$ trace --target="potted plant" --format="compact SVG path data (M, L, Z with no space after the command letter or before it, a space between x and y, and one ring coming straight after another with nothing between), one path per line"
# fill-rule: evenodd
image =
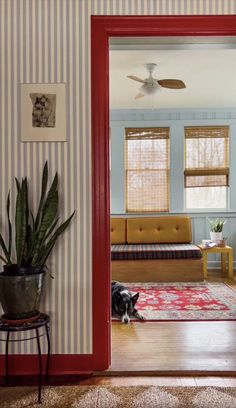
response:
M47 188L48 182L48 166L46 161L44 166L42 178L41 195L36 216L36 218L29 208L28 199L28 185L27 178L22 179L22 181L16 180L17 193L15 207L15 238L13 246L13 232L12 223L10 217L10 194L8 194L7 201L7 209L8 241L4 240L2 234L0 234L0 246L2 250L0 254L0 258L4 263L4 270L0 274L0 300L4 313L4 317L11 320L32 318L38 314L38 308L45 278L46 261L52 250L59 236L63 233L70 223L74 213L65 221L58 226L59 219L58 214L58 179L57 172L49 189Z
M217 244L219 244L223 239L223 228L226 222L226 220L220 220L219 218L215 219L210 219L208 218L211 228L210 235L211 241Z

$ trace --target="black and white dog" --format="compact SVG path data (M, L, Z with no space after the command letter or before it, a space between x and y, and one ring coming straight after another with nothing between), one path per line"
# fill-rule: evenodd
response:
M130 317L135 317L141 320L145 320L145 318L135 309L135 305L139 297L139 293L132 295L127 288L120 283L115 281L114 280L111 284L112 309L112 315L115 316L117 315L121 317L121 321L126 324L130 322Z

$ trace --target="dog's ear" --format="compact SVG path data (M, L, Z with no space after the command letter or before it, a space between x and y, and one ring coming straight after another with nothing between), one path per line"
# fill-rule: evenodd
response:
M132 301L133 305L135 305L139 297L139 292L137 293L136 294L132 296Z

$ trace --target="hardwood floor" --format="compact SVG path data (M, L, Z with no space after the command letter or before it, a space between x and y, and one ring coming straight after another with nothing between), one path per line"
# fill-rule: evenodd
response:
M126 325L115 322L112 325L112 364L106 375L157 375L187 375L192 374L193 376L204 375L221 375L236 374L236 321L200 322L146 322L144 323L136 322ZM212 272L207 280L212 281L225 281L236 289L236 282L227 280L226 278L219 276L219 271L216 273Z
M113 324L112 331L112 364L109 371L116 372L154 371L174 373L193 371L196 375L199 371L218 372L232 371L236 372L236 322L147 322L145 323L132 323L129 325L122 325L118 323Z
M191 387L193 386L198 387L207 386L230 387L236 387L236 378L232 377L206 376L202 377L170 376L128 376L130 377L124 376L96 376L85 379L79 381L79 385L93 385L116 386L139 386L144 385L149 386L168 386L172 387L179 386Z

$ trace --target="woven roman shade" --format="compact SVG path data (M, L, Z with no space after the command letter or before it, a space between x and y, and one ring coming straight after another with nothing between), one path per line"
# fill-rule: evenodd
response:
M200 127L185 127L185 169L184 173L185 179L185 188L228 186L229 184L229 126L209 126Z
M158 128L126 128L125 135L125 160L126 182L126 212L165 212L169 211L169 128L164 127Z

